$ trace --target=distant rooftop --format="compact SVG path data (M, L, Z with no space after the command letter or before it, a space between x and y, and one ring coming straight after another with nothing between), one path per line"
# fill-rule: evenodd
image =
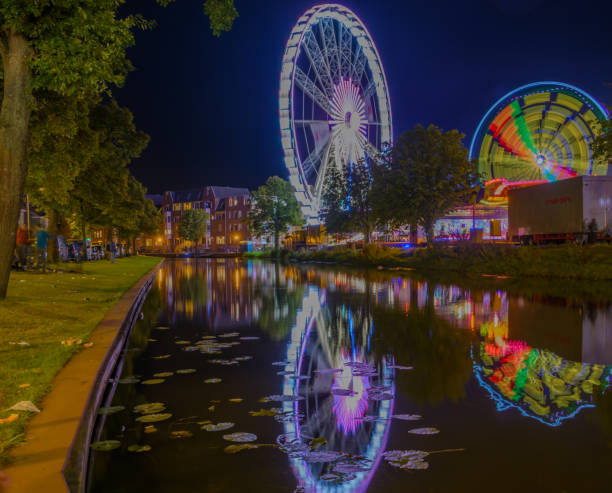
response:
M181 203L188 202L196 202L202 200L203 190L201 187L200 189L182 190L171 192L172 196L173 202Z
M211 186L213 193L216 198L225 198L246 195L250 195L250 191L246 188L240 188L221 186Z

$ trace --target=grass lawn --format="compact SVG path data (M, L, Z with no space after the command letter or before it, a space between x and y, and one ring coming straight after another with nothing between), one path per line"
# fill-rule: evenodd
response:
M76 265L72 264L58 265L57 269L64 269L64 273L16 272L11 273L7 298L0 302L0 467L8 461L8 449L21 441L30 413L21 411L7 411L9 407L20 401L31 401L38 406L51 387L54 376L75 353L83 349L78 340L86 343L90 334L114 303L147 272L159 262L159 257L130 257L116 260L114 264L103 260ZM9 417L16 413L19 417L11 422Z

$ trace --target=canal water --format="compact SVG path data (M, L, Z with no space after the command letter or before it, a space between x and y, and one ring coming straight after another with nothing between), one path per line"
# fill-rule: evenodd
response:
M167 261L159 273L130 339L112 401L100 411L88 473L88 488L91 493L160 492L456 492L526 491L551 492L610 492L612 487L612 308L604 303L504 290L505 281L492 279L480 285L444 283L411 276L408 271L358 271L326 266L218 259Z

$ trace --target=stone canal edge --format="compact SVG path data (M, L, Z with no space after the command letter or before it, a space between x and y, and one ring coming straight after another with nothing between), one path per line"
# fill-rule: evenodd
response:
M42 411L31 420L26 430L25 442L13 450L12 456L14 461L5 471L12 483L8 493L31 493L35 492L56 493L79 492L84 488L89 445L89 430L93 424L109 375L120 356L121 350L134 322L140 313L141 306L164 259L162 259L153 269L146 274L113 305L99 324L92 332L89 339L93 346L74 355L53 380L52 389L43 400Z

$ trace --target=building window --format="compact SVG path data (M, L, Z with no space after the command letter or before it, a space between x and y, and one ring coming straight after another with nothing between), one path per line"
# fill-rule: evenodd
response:
M193 205L189 202L187 202L183 204L183 210L189 210L191 209L191 205Z
M176 211L180 211L181 209L181 205L180 203L177 203L173 204L173 210Z

